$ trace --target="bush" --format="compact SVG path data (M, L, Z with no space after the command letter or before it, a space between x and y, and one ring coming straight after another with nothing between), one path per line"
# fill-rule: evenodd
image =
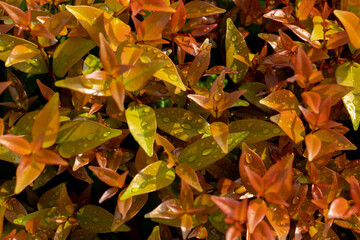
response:
M171 1L167 0L74 0L5 0L0 3L0 47L1 73L7 79L0 82L1 103L0 144L1 173L0 192L0 234L3 239L156 239L188 238L209 239L360 239L360 162L355 151L359 142L356 134L360 120L360 6L358 1L268 0Z

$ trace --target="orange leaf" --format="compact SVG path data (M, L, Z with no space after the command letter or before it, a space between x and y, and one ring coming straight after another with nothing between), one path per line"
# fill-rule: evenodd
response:
M353 13L348 11L334 10L334 13L336 17L338 17L341 22L344 26L346 30L346 32L349 38L351 43L356 49L360 49L360 18L356 15Z
M229 129L228 125L222 122L212 122L210 126L211 133L214 139L220 147L221 149L224 153L228 153L228 143L229 133Z
M42 95L47 101L51 101L50 100L54 94L54 91L50 88L44 84L38 79L36 81Z
M113 187L108 189L102 194L102 195L99 200L100 205L101 203L115 195L118 191L119 189L117 187Z
M263 200L259 199L255 199L250 202L248 208L247 215L249 231L251 233L253 233L258 224L262 221L267 211L267 207L265 202Z
M357 180L354 176L351 176L350 179L350 190L351 196L355 203L358 204L360 203L360 188L359 184Z
M191 230L193 222L192 217L191 215L184 213L181 217L181 225L180 225L182 233L183 239L186 239L187 237L187 236Z
M278 206L270 205L267 210L266 215L267 218L272 227L274 228L277 235L280 240L285 240L289 232L290 228L290 217L288 211L285 207L281 206Z
M31 150L30 143L23 138L19 136L11 135L4 135L0 136L0 143L11 151L19 155L27 155L31 153Z
M245 166L245 171L248 177L249 181L251 185L257 193L261 195L262 197L264 194L264 184L262 179L258 174L251 170L250 169L249 167Z
M315 0L303 0L300 4L299 8L297 12L297 17L298 15L299 20L305 20L307 18L311 11L314 6L315 2Z
M116 103L120 111L123 112L125 111L124 103L125 95L125 88L122 82L117 80L110 82L110 91L112 95L112 96Z
M189 66L187 79L188 85L192 85L191 86L195 85L195 83L199 81L199 80L207 69L210 63L210 54L211 46L208 46L198 54L196 56L190 66Z
M316 136L312 134L309 134L305 136L305 140L306 148L308 152L308 157L309 161L312 161L314 159L321 149L321 140Z
M90 166L89 169L94 172L95 175L102 181L108 185L113 187L117 187L121 188L123 185L128 172L126 172L121 175L119 174L115 171L107 168L103 168L92 166Z
M147 41L161 39L162 37L162 32L165 28L170 19L171 13L169 12L152 12L150 15L145 18L145 20L141 22L138 28L136 28L138 35L139 40Z
M118 65L117 60L115 54L113 50L110 46L108 42L102 33L99 33L100 47L100 55L101 61L103 65L105 71L106 71L110 74L112 74L114 69Z
M17 194L21 192L39 176L45 167L45 164L37 162L38 161L32 161L32 157L30 156L24 156L22 160L20 161L24 161L24 158L28 158L31 162L29 166L25 169L23 170L18 167L16 173L16 184L15 188L14 193Z
M340 219L345 218L349 218L351 215L348 213L350 208L347 200L341 197L340 197L336 199L331 203L328 214L328 218L336 218Z
M33 154L35 161L46 164L57 165L67 166L69 165L67 161L63 160L58 154L53 151L45 149L41 149L40 151L34 154Z
M57 41L54 35L47 29L45 25L38 23L40 24L35 25L31 30L32 34L36 35L35 36L48 38L49 39Z
M273 240L275 236L274 236L272 231L271 229L265 221L261 221L254 230L254 231L251 235L251 239L262 240Z
M283 89L272 93L270 94L266 97L260 100L260 103L269 107L279 112L288 111L293 111L299 114L300 112L298 108L299 103L296 97L291 91Z
M181 183L180 200L182 208L186 211L190 209L193 205L194 200L193 199L193 193L189 185L183 180L182 179Z
M188 184L198 191L201 192L203 191L202 187L200 183L197 175L194 169L190 166L184 163L180 163L177 167L176 165L175 171L178 176Z
M186 21L186 10L184 4L182 0L180 0L178 1L178 5L176 8L176 12L174 13L173 14L171 18L170 27L171 32L174 33L178 32L184 25Z
M316 93L317 92L313 92L309 91L311 92L305 92L301 94L302 97L304 101L311 109L314 113L319 113L320 104L321 102L321 98L320 94Z
M39 54L39 53L38 49L37 49L32 46L28 44L22 44L15 46L10 53L7 59L6 58L5 66L8 67L9 67L17 63L20 63L30 59L34 57Z
M10 86L12 82L10 81L6 81L4 82L0 82L0 94L1 94Z
M25 227L26 231L30 233L31 234L35 234L35 233L37 230L39 226L42 216L38 216L40 217L37 217L28 221L25 225Z
M296 114L291 111L284 111L277 115L271 117L270 120L278 125L296 144L302 141L304 138L305 129L302 121Z
M23 27L27 27L28 25L28 21L27 14L17 7L14 6L6 3L2 1L0 1L0 6L4 8L4 9L8 14L13 21L19 26Z

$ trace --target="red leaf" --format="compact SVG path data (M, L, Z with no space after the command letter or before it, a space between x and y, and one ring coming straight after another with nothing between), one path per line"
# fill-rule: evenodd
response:
M264 184L262 178L255 172L251 170L250 169L249 167L245 166L245 171L252 186L254 188L256 192L262 196L264 195Z
M266 213L267 209L266 203L262 200L260 199L256 199L252 201L251 201L248 207L247 215L249 231L251 233L253 233L258 224L262 221Z
M349 218L351 215L348 213L350 208L347 200L341 197L340 197L336 199L331 203L328 214L328 218L336 218L340 219L345 218Z
M182 0L179 0L178 2L178 6L176 7L176 11L172 16L170 24L170 29L172 33L175 33L179 31L184 25L186 21L186 12L184 4Z
M357 180L354 176L351 176L350 179L350 190L351 196L355 203L358 204L360 203L360 188L359 184Z
M27 27L28 23L27 18L27 14L20 9L14 6L1 1L0 4L5 10L13 21L18 25L21 27Z

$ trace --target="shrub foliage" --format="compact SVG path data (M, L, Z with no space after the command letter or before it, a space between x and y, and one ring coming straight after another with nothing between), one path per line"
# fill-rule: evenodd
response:
M329 1L301 0L227 0L211 1L189 0L6 0L0 2L0 37L1 83L0 153L2 178L0 184L0 234L3 239L172 239L180 238L217 239L360 239L360 161L356 159L357 131L360 119L360 5L358 0Z

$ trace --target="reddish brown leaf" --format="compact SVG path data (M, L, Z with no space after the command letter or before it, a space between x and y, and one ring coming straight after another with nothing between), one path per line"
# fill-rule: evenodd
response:
M184 25L186 21L186 10L184 4L182 0L179 0L176 8L176 12L174 13L173 14L171 18L170 27L171 32L174 33L178 32Z
M31 148L29 142L27 141L23 138L19 136L11 135L7 134L9 135L4 135L0 136L0 143L11 151L19 155L27 155L31 153Z
M20 9L14 6L1 1L0 3L1 7L5 10L14 22L19 26L24 27L26 28L28 24L28 18L26 13L25 13Z
M336 199L331 203L328 214L328 218L348 218L352 215L349 215L349 205L347 200L341 197L340 197Z
M248 208L247 215L249 231L252 234L258 225L263 219L267 211L267 207L265 202L263 200L259 199L255 199L250 202Z

